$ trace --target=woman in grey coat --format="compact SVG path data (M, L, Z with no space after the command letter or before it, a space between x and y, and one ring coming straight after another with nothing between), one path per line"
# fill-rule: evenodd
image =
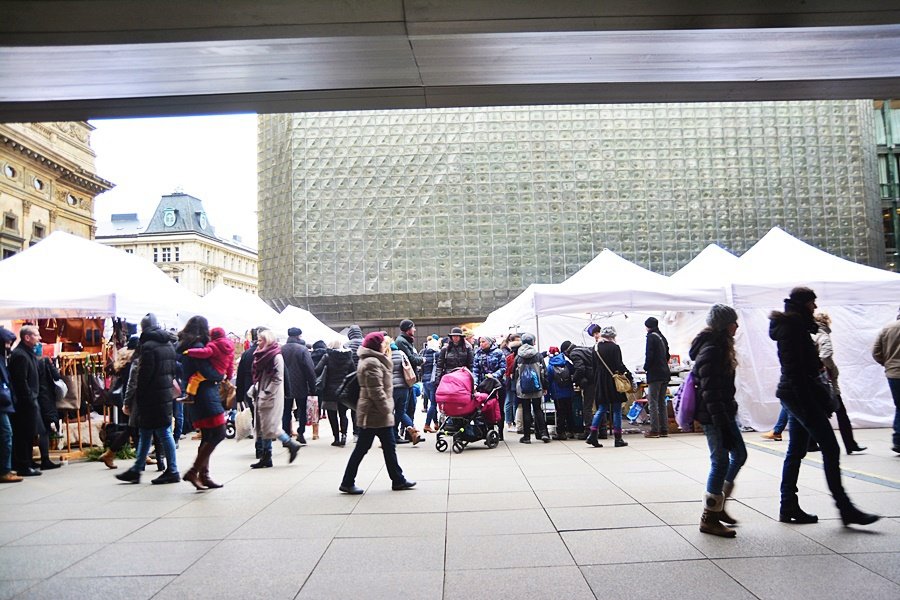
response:
M258 462L251 465L251 469L272 467L272 440L277 439L288 446L290 464L294 461L301 446L298 442L292 440L282 428L282 421L284 401L284 361L274 333L266 328L258 332L259 344L254 354L252 369L252 385L249 393L252 395L256 409L255 420L255 433L258 439L262 440L262 453Z

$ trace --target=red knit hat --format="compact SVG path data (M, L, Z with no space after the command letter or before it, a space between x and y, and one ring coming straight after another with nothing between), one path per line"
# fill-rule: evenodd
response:
M365 336L361 345L372 350L381 351L385 338L386 332L372 332Z

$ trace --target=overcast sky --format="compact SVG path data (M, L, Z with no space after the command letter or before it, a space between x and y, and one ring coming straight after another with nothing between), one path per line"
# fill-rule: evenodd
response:
M244 242L255 247L257 242L256 115L229 115L225 116L102 120L89 121L97 129L92 133L91 144L96 154L96 171L99 176L117 184L115 188L97 198L95 216L98 222L108 222L111 214L137 212L142 219L148 219L162 196L178 189L202 200L210 222L220 237L229 238L234 234L240 235Z

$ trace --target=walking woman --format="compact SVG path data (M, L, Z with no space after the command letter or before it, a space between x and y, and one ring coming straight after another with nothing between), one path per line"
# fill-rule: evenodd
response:
M282 427L282 421L284 401L284 361L274 333L266 328L258 332L258 347L255 353L252 368L252 378L253 384L250 392L253 397L256 408L255 423L255 434L261 442L262 453L258 462L250 466L255 469L272 467L272 440L277 439L287 446L289 453L289 463L293 463L301 446L297 441L291 439Z
M209 460L216 447L225 437L225 412L217 387L224 376L210 365L209 359L195 358L184 354L190 348L204 348L210 339L209 326L206 318L202 316L195 316L190 318L178 336L177 353L181 362L185 382L197 373L206 379L199 383L192 407L193 425L200 429L201 440L193 466L184 474L183 479L191 484L198 490L222 488L222 484L217 483L209 477Z
M619 373L633 381L633 377L624 364L621 350L616 341L617 332L613 326L601 327L599 339L594 348L594 369L596 383L595 388L598 407L591 422L589 435L585 442L595 447L603 446L597 441L601 436L600 428L603 421L604 414L607 410L611 411L610 419L613 423L614 447L623 447L629 444L622 439L622 403L626 401L625 393L617 391L613 373Z
M695 418L702 426L707 439L711 462L704 499L704 509L700 523L700 532L725 537L735 537L737 532L722 523L736 524L736 520L729 516L724 508L725 500L733 491L735 478L746 461L747 453L736 419L738 406L735 397L735 372L737 364L734 342L734 336L738 327L736 310L723 304L715 304L707 316L707 327L696 336L691 345L688 356L695 362L693 370L695 384L697 388Z
M343 348L340 340L332 340L315 369L317 373L325 372L325 386L323 396L319 398L319 402L325 408L334 438L331 446L345 446L346 438L348 422L347 413L348 408L338 402L337 391L346 376L350 373L356 371L351 350Z
M387 471L392 482L392 489L396 491L411 489L416 483L405 478L397 459L395 441L395 428L392 377L393 364L388 354L389 348L384 332L372 332L365 337L358 351L359 360L357 370L360 391L357 409L357 420L359 428L359 437L348 462L339 490L348 494L361 494L365 491L355 485L355 479L361 462L371 447L376 436L380 440Z
M839 371L834 359L833 344L831 338L831 317L826 313L816 313L814 317L819 330L813 336L821 360L828 378L832 385L836 399L837 407L835 411L841 437L847 454L850 455L854 452L863 452L867 448L861 446L855 441L851 422L841 396L838 380Z

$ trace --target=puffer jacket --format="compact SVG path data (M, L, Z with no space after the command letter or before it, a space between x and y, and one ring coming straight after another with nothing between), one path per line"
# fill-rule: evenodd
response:
M360 428L378 428L391 427L395 425L391 375L392 367L391 359L380 352L361 346L358 351L359 361L357 368L357 375L360 386L360 394L357 409L357 423Z
M715 424L722 427L735 418L738 408L735 398L735 372L726 361L725 347L727 332L721 332L705 329L698 334L692 342L688 355L695 363L693 368L694 380L698 390L695 412L695 419L702 424Z
M581 346L573 346L569 351L568 355L573 364L573 375L574 383L583 390L594 387L595 378L594 373L592 348Z
M826 397L829 393L821 384L819 378L822 366L818 350L811 335L817 332L818 326L809 311L788 301L783 312L775 311L770 314L769 337L777 342L779 360L781 364L781 377L775 394L801 421L809 410L824 410L830 401Z
M516 360L516 367L514 375L516 394L518 398L528 399L541 398L547 386L546 377L543 366L543 362L541 354L536 347L523 343L518 350ZM522 392L518 384L520 372L519 371L523 364L531 364L538 373L540 378L541 384L543 389L535 392L527 393Z
M348 340L344 345L344 347L350 350L355 367L358 366L359 358L358 351L362 343L364 337L361 328L356 325L351 325L348 330L347 336Z
M427 344L421 355L423 358L423 375L422 379L424 383L430 382L433 378L436 360L439 351Z
M406 383L403 372L402 359L403 361L403 354L401 350L392 350L391 356L392 368L392 384L395 389L401 388L406 389L410 387Z
M324 396L319 398L320 405L325 410L338 410L337 391L347 374L355 370L355 366L349 349L335 349L329 348L316 367L316 371L320 373L326 368Z
M505 368L505 358L501 350L493 343L490 348L486 351L479 347L474 355L473 364L473 373L477 385L490 375L501 382Z
M471 370L473 369L474 353L471 346L465 340L461 340L459 344L455 344L451 341L442 349L438 356L434 379L436 387L439 386L441 378L444 374L461 367L465 367Z
M141 428L155 429L171 425L173 412L173 383L176 373L176 354L168 333L157 327L144 330L140 337L140 367L138 371L135 392L135 399L138 414L137 425Z

